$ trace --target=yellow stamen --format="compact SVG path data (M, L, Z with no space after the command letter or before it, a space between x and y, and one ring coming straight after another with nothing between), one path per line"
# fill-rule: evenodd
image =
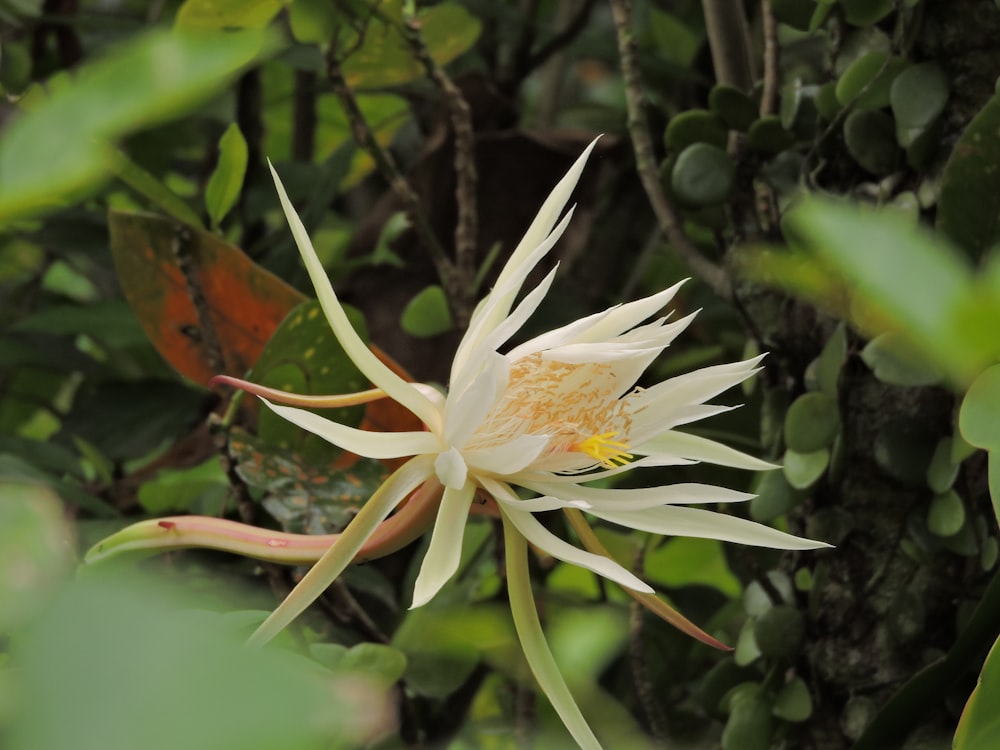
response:
M573 446L573 449L591 456L608 469L627 464L634 456L627 452L630 446L625 442L613 440L619 433L615 432L608 432L601 434L596 434Z

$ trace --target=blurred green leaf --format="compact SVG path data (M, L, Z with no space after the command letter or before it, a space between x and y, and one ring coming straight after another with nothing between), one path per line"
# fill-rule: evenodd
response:
M45 485L22 481L13 481L0 475L0 600L0 631L9 632L19 629L33 618L52 594L56 584L69 573L72 563L71 532L63 517L63 508L56 495Z
M179 196L149 172L117 148L109 150L108 169L126 184L170 216L194 227L203 228L203 222L196 212Z
M800 677L794 677L780 689L776 697L771 711L776 717L793 722L804 722L812 715L813 704L809 689L805 682Z
M799 453L790 449L786 451L782 460L784 474L792 488L803 490L807 489L817 482L826 470L830 462L830 450L826 448L821 448L815 451L807 453Z
M229 488L229 484L218 457L213 457L199 465L186 469L162 470L156 477L143 483L138 489L137 498L140 505L151 515L162 515L168 512L191 512L203 515L221 515Z
M959 532L964 524L966 516L965 509L961 498L954 490L937 495L932 499L927 516L927 527L934 535L942 537L950 537Z
M964 130L953 148L942 175L936 227L973 257L978 257L993 245L1000 241L1000 169L996 168L1000 161L1000 94L996 94L989 100Z
M959 415L959 427L964 438L971 445L988 450L1000 449L1000 365L994 365L983 372L971 385L963 400Z
M922 386L935 385L941 382L943 376L939 370L912 352L912 348L898 334L890 332L875 336L864 348L861 353L861 358L880 381L891 385L908 386Z
M85 750L135 750L138 742L145 750L274 750L321 750L335 738L354 743L386 726L388 715L383 695L359 680L340 681L314 664L288 651L247 649L223 616L191 610L155 581L117 578L97 578L69 587L17 646L21 708L6 739L10 750L56 750L69 747Z
M698 207L719 204L728 198L734 186L735 174L735 164L725 151L707 143L699 142L687 146L678 156L671 173L671 186L676 197L685 204Z
M425 288L412 298L403 310L400 323L403 329L412 336L423 337L431 337L451 330L454 325L447 298L443 289L438 285L432 285Z
M128 41L100 60L83 66L72 80L63 80L46 99L37 102L4 128L0 141L0 224L36 211L54 208L100 179L113 159L109 143L128 133L178 116L193 108L270 47L266 37L257 32L189 36L158 31Z
M838 405L835 399L822 392L810 392L800 396L793 402L785 416L785 440L789 449L802 454L808 454L830 446L840 427L840 417Z
M752 689L738 690L731 699L730 715L723 732L721 744L723 750L769 750L772 727L772 705L760 685L754 685Z
M837 100L843 105L853 103L854 111L875 110L890 106L890 90L895 79L908 65L905 59L877 51L872 51L859 57L846 69L837 82L836 91Z
M729 596L737 596L741 590L741 584L729 568L721 543L715 540L684 537L675 537L657 546L646 553L644 560L645 578L669 588L698 585L710 586Z
M233 29L262 29L288 4L288 0L185 0L177 12L175 20L175 27L186 31L221 31Z
M986 659L976 687L970 696L961 716L954 739L953 750L993 750L1000 742L1000 714L996 710L996 702L1000 696L1000 639L991 649Z
M247 167L248 153L247 143L237 123L231 123L220 139L218 144L219 158L215 169L210 177L205 190L205 203L212 225L217 227L235 204L241 191Z

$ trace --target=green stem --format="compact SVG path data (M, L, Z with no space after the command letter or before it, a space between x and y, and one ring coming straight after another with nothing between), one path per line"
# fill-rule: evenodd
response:
M534 601L529 573L526 540L501 512L504 530L507 582L511 611L516 630L527 662L538 683L578 745L585 750L601 750L601 745L587 723L562 676L545 639Z

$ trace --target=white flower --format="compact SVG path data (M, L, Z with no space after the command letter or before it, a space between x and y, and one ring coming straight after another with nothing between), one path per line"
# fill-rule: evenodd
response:
M556 269L515 304L526 278L557 241L572 217L572 209L556 224L593 147L592 143L551 193L500 274L492 291L479 304L455 355L446 397L428 386L406 382L376 358L352 328L303 227L272 167L281 203L326 316L343 348L378 391L328 399L329 406L386 396L408 408L427 425L425 432L375 433L342 425L307 410L264 400L278 415L355 454L378 459L412 457L384 483L291 595L264 624L252 640L263 643L291 621L350 563L365 541L400 502L418 488L444 486L430 543L416 582L412 606L425 604L456 573L468 511L478 492L494 498L506 531L512 608L518 632L537 678L580 745L598 746L564 685L544 644L528 588L525 539L555 558L584 567L644 596L653 589L605 554L578 548L548 531L533 514L556 509L580 510L611 523L657 534L695 536L782 549L806 549L826 546L739 518L690 505L747 501L752 495L710 485L689 483L636 489L596 489L588 482L645 467L706 462L752 470L767 470L774 466L712 441L674 429L728 409L706 402L756 372L761 358L705 368L643 389L635 385L645 370L690 323L693 315L674 321L659 314L680 286L584 318L502 351L547 294ZM290 393L282 401L297 403Z

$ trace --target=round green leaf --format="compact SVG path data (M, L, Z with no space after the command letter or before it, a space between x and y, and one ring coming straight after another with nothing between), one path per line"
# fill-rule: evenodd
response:
M712 88L709 94L709 106L712 112L719 116L728 127L735 130L746 131L758 116L758 108L751 97L736 87L720 84Z
M843 127L845 142L849 153L862 168L876 176L883 176L889 174L896 168L898 152L895 126L891 118L883 112L872 110L853 111L846 119Z
M770 657L784 657L794 655L800 647L805 635L805 621L800 611L791 605L779 605L771 608L757 619L754 626L754 636L757 644L763 654Z
M776 697L772 712L776 717L793 722L801 722L806 720L811 716L813 708L812 699L807 685L801 678L796 677L783 686Z
M790 486L796 489L803 490L807 489L817 482L829 465L830 451L826 447L813 452L803 454L787 449L783 459L783 470Z
M855 111L884 108L890 105L890 90L895 79L907 66L907 62L902 58L889 56L886 52L872 51L859 57L850 65L839 79L836 86L836 96L841 105L852 103Z
M753 520L760 522L766 522L784 514L796 506L805 498L805 494L793 488L787 479L784 472L771 471L759 475L759 480L754 491L757 496L752 499L750 505L750 515Z
M724 202L732 191L735 175L735 166L727 153L718 147L703 143L695 143L684 149L678 157L672 172L671 183L674 192L683 203L693 206L706 206Z
M938 118L944 110L949 94L949 86L947 77L939 65L933 61L912 66L901 72L893 82L890 88L890 104L898 126L906 128L925 128Z
M754 670L738 666L732 657L724 658L709 669L695 687L693 696L698 705L707 713L717 717L722 709L722 702L736 686L746 682L755 676Z
M785 418L785 441L788 448L798 453L811 453L830 446L840 426L840 417L837 402L827 394L820 392L813 392L801 395L790 407Z
M761 652L756 642L754 635L753 620L747 620L744 624L739 634L733 654L734 661L737 666L744 667L749 666L761 656Z
M886 16L893 10L894 0L840 0L840 4L844 8L846 19L850 24L857 26L871 26Z
M747 134L747 143L752 149L769 153L778 153L785 150L795 143L795 135L782 126L780 118L776 114L757 119L750 127Z
M760 685L754 685L755 689L740 691L732 697L730 716L723 732L721 743L723 750L767 750L770 746L772 726L771 705Z
M402 328L411 335L419 337L429 337L443 333L451 329L454 324L444 290L438 284L427 287L412 298L403 311L401 318Z
M931 490L940 494L950 490L958 474L960 463L952 461L952 438L947 437L941 439L936 446L927 470L927 483Z
M926 478L926 471L937 443L938 436L927 429L926 425L915 419L900 418L885 425L876 435L874 442L874 456L876 463L885 474L913 487L924 486Z
M878 336L868 343L861 352L861 358L880 381L891 385L908 386L928 386L940 383L943 376L937 369L912 352L899 335L894 333L886 333Z
M966 514L964 505L959 495L953 491L949 491L943 494L936 495L930 505L927 517L927 527L935 535L941 537L949 537L959 533L965 521Z
M975 380L963 399L959 415L959 428L964 439L971 445L988 450L1000 447L1000 365L994 365L986 370Z
M695 109L680 113L671 118L664 134L664 141L667 149L679 152L695 143L707 143L722 149L726 147L728 136L728 130L726 124L719 115L712 111L700 109Z
M840 111L842 107L836 96L836 84L832 82L823 85L818 89L815 100L817 110L821 118L827 122L832 122Z

